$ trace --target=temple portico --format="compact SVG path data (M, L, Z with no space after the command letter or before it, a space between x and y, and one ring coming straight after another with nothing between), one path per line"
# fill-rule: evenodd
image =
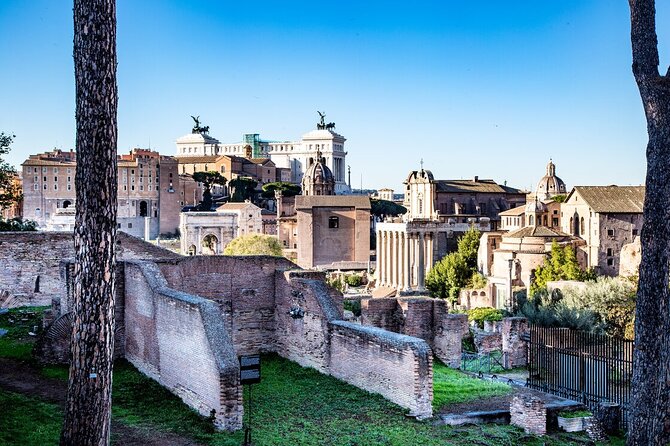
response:
M401 294L425 291L425 279L427 272L435 265L437 253L441 251L439 245L446 245L446 238L453 235L451 230L446 225L431 223L418 225L411 223L377 223L377 262L379 286L394 288ZM442 237L444 242L440 243Z

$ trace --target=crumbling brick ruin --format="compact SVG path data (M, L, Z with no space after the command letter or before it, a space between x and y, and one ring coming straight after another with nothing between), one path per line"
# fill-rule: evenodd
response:
M322 273L305 271L283 258L210 256L202 257L160 256L153 246L134 238L133 254L117 264L116 331L116 352L176 394L187 404L206 416L215 411L215 424L219 429L234 430L241 428L243 412L238 356L251 353L275 352L304 366L309 366L384 397L409 410L411 415L421 418L432 416L432 350L423 339L342 321L342 295L326 285ZM57 267L46 248L42 255L50 259L47 267L42 265L39 253L19 261L19 271L41 270L58 284L51 295L53 313L46 318L48 325L36 348L43 361L63 362L68 357L72 278L72 265L65 260ZM13 245L10 237L0 233L0 240L13 250L22 249L21 244ZM18 253L0 253L0 262L17 261ZM4 280L0 287L12 287L20 282ZM33 233L43 238L41 243L48 244L44 233ZM69 239L55 237L60 244ZM144 256L154 260L136 260Z
M426 341L433 351L434 355L447 365L457 369L460 365L462 351L461 342L464 335L468 333L467 314L448 314L448 304L445 300L424 297L393 298L370 298L361 300L361 320L364 325L368 325L403 334L420 338Z

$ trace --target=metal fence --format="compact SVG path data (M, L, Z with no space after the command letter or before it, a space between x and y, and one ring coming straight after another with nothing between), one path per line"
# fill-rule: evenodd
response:
M532 388L584 403L590 410L595 410L600 402L609 402L618 403L621 408L621 428L625 429L628 419L628 406L630 399L630 383L632 374L633 342L621 339L563 328L553 328L530 326L528 367L529 371L528 386Z
M503 352L497 350L487 353L481 353L466 351L462 351L461 362L461 370L477 374L482 373L490 374L493 373L500 373L505 370L504 365L505 364Z

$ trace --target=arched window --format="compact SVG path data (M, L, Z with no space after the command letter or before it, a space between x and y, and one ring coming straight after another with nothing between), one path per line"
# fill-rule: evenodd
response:
M72 204L71 201L67 200L66 199L63 203L62 207L64 208L64 209L69 207Z
M574 222L573 227L573 235L578 236L580 236L580 221L579 216L577 212L576 211L573 217L575 218L571 218L571 222Z
M581 234L585 234L585 226L584 219L585 218L581 217L580 226Z
M529 226L533 226L534 224L534 217L535 216L531 215L529 217Z

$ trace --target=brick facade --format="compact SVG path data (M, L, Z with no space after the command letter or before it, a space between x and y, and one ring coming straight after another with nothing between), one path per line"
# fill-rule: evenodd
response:
M545 402L537 397L524 393L519 393L512 398L510 406L510 424L523 428L526 433L541 436L546 434L547 430L547 412Z

